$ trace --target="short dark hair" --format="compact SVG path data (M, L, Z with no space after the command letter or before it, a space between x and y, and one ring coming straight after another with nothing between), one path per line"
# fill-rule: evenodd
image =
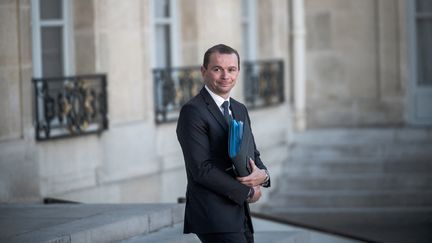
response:
M203 67L207 69L210 57L211 54L217 52L217 53L226 54L233 54L233 53L237 56L238 62L238 68L240 71L240 57L237 51L233 48L223 44L219 44L210 48L205 52L203 62Z

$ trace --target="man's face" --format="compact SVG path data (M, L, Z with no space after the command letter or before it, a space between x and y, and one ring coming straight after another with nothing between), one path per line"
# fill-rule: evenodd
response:
M207 68L201 66L201 71L204 82L209 88L212 91L216 94L224 98L228 98L231 90L234 86L239 72L238 62L237 57L234 53L230 54L223 54L216 52L210 55L208 66Z

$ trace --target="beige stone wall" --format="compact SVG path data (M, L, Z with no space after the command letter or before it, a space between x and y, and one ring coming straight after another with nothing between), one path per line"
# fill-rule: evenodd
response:
M0 115L0 140L18 138L22 136L22 105L20 97L21 96L20 69L21 64L20 61L20 34L19 27L20 23L19 6L15 1L2 1L0 4L0 22L2 23L0 26L0 35L2 39L0 43Z
M196 49L199 56L200 64L202 63L202 56L208 48L214 45L222 43L230 46L238 50L240 55L242 37L241 26L241 14L240 10L241 4L241 0L222 0L220 1L204 0L197 1L196 7L197 11L197 42ZM237 85L233 90L231 94L235 97L242 97L243 92L241 86Z
M38 156L43 163L42 173L50 180L43 184L43 195L52 195L81 201L100 202L155 201L160 200L160 160L156 146L157 130L153 120L152 99L153 91L150 61L151 53L150 40L149 1L96 1L93 4L94 13L86 11L76 13L76 18L84 18L81 29L89 31L88 36L94 36L94 53L93 58L96 73L106 73L108 78L108 98L110 126L108 131L104 132L101 136L93 136L67 140L44 146L45 154ZM144 180L134 178L148 177L157 178L152 183L155 189L148 191L144 185L135 184ZM60 151L56 156L44 157L55 154L54 150ZM81 2L83 8L90 3ZM61 169L54 173L53 168ZM76 30L80 25L76 21ZM81 7L75 5L76 10ZM60 158L60 162L53 159ZM81 55L85 58L86 54Z
M399 13L397 1L389 0L367 0L363 1L349 0L305 0L307 31L307 122L309 127L346 126L395 125L403 123L404 108L402 82L399 74L400 64Z
M258 55L260 59L288 58L289 52L289 27L289 2L282 0L270 0L268 1L257 1L258 41L258 48L259 50Z
M197 10L198 12L197 3L201 0L181 0L182 4L179 5L179 12L178 14L181 18L181 22L180 27L181 35L182 41L181 39L182 46L181 51L182 61L183 65L188 66L192 66L201 65L202 61L202 55L199 51L197 47L198 43L198 31L197 26L199 21Z
M241 0L221 0L219 1L205 0L196 1L197 17L197 45L198 55L202 56L205 51L210 47L216 44L223 43L229 45L238 50L241 50L241 14L240 10L241 4ZM202 57L198 58L202 60Z
M95 73L96 69L96 63L95 56L96 58L95 41L95 17L94 2L86 0L74 0L73 8L74 20L73 28L74 34L75 60L75 68L76 74L91 74Z
M95 3L96 67L96 72L107 73L109 80L108 86L109 98L109 106L110 120L112 124L118 124L126 122L143 120L145 117L145 108L148 108L145 103L144 74L151 71L144 67L142 62L149 56L142 56L145 41L142 34L143 28L148 27L148 23L143 23L143 19L147 18L143 9L148 1L100 1L96 0Z
M0 201L5 202L19 202L37 200L39 196L39 187L38 166L35 156L35 150L32 140L33 136L32 117L32 105L33 95L31 79L31 54L30 7L29 1L0 1L0 51L0 170Z
M286 101L290 103L291 97L291 61L290 57L292 52L290 48L291 44L290 19L291 19L290 6L289 1L281 0L271 0L267 1L257 1L257 21L258 29L257 33L258 43L258 51L257 55L259 60L263 60L282 59L284 62L284 78L285 84L284 88Z
M107 73L110 129L101 134L39 142L35 142L33 119L33 88L30 81L32 74L31 48L30 0L0 2L0 21L7 24L0 25L0 113L9 115L0 117L0 201L37 201L44 197L53 197L85 202L174 202L179 197L183 197L186 189L186 177L183 158L175 133L176 123L156 125L154 121L153 99L152 56L156 55L152 46L152 29L150 15L150 0L135 0L123 1L111 0L73 0L73 30L75 69L77 74ZM241 51L241 29L240 0L213 1L209 0L185 0L178 5L181 35L180 58L181 66L200 65L205 50L213 44L226 43ZM290 121L289 108L286 104L270 108L251 111L252 127L263 158L272 173L272 179L277 179L279 169L286 156L286 144ZM288 66L289 46L286 9L288 3L283 0L272 0L265 17L270 19L267 25L258 25L263 29L270 29L269 36L259 37L259 57L268 59L283 58ZM232 95L242 101L243 84L240 80Z

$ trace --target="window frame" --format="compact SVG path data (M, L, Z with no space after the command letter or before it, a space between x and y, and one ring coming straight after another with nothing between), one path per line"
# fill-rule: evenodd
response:
M419 81L419 59L418 57L419 49L417 37L417 14L416 1L405 1L407 12L406 20L407 36L407 49L409 74L407 101L407 111L405 115L407 123L414 125L432 125L432 116L428 115L431 111L424 104L432 99L432 85L429 84L425 85Z
M420 49L419 42L425 43L428 45L432 45L426 40L422 40L424 39L419 40L419 35L420 29L419 24L419 20L432 21L432 10L429 12L419 12L417 6L417 2L414 0L414 30L415 32L413 36L415 42L413 43L416 45L416 49L414 54L416 59L415 61L416 67L417 79L416 81L418 86L421 86L432 87L432 83L427 83L431 81L429 80L423 80L423 77L422 72L424 67L425 67L424 63L419 63L419 55Z
M68 0L58 0L62 2L62 18L43 20L41 19L40 0L31 0L32 37L32 46L33 78L43 78L42 44L42 28L47 27L62 27L62 38L63 76L70 76L75 74L75 65L73 33L73 26L72 1Z
M247 35L247 39L242 42L247 43L246 46L243 46L243 55L245 61L253 61L258 59L257 48L257 14L256 7L257 9L257 4L256 0L242 0L241 14L242 30L242 38ZM248 11L246 16L242 13L245 8Z
M158 55L157 51L154 51L152 56L153 62L153 68L158 68L175 67L179 66L180 54L179 48L181 40L179 30L180 17L178 13L179 12L177 0L168 0L170 5L168 17L157 17L155 11L155 2L159 0L150 0L150 13L152 25L152 44L153 50L157 50L156 45L158 42L156 33L159 26L169 25L170 37L169 43L170 45L170 51L169 55L171 59L167 62L171 65L167 66L166 64L162 65L158 64Z

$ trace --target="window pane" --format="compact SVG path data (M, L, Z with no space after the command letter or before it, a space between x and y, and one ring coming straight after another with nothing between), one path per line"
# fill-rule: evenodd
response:
M43 77L63 76L63 64L62 41L63 41L62 34L62 27L42 27L41 31L42 47L42 57Z
M432 68L430 68L432 61L432 19L421 19L417 21L417 36L418 58L417 63L418 69L418 79L419 85L432 85Z
M242 0L242 5L241 3L242 8L241 6L242 17L245 18L249 17L249 4L247 3L250 3L249 0Z
M157 67L167 67L171 66L170 45L170 26L168 25L161 25L156 27L156 51L157 55L156 59Z
M155 2L154 0L155 8L155 16L159 18L168 17L170 17L170 6L169 1L171 0L156 0Z
M40 9L41 19L45 20L48 19L61 19L62 17L62 0L40 0Z
M430 0L417 0L416 3L416 12L421 13L427 13L427 12L431 13L432 11L432 1Z
M249 12L252 2L248 0L242 0L242 7L241 5L242 11L242 51L244 59L245 60L251 60L252 58L251 50L252 46L251 41L252 43L251 36L251 30L253 23L253 19L250 12Z
M250 46L249 33L250 29L249 28L249 24L245 23L243 23L242 26L242 39L243 41L242 46L243 56L244 60L250 60Z

